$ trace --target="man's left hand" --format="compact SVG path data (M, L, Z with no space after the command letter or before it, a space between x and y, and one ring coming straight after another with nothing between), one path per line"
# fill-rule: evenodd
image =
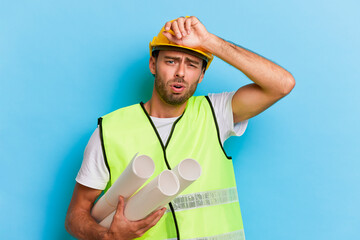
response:
M182 17L176 19L172 21L167 22L164 27L166 29L163 33L170 41L183 46L192 47L196 48L204 46L204 43L210 38L210 33L206 29L204 25L195 17L191 16L186 18ZM170 30L174 32L172 34Z

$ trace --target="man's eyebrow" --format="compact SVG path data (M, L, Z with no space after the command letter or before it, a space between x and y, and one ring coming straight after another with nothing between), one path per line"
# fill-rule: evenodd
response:
M187 57L186 56L185 60L191 63L199 65L200 63L200 61L198 61L191 59ZM179 57L166 56L164 56L165 59L178 60L182 59Z
M186 56L186 60L194 64L200 65L198 64L200 64L200 61L194 60L187 57Z
M174 57L168 56L164 56L164 58L169 59L178 60L181 58L179 57Z

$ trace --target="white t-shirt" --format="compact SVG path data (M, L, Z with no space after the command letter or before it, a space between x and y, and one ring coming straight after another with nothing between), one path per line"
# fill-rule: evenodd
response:
M82 164L80 169L77 175L76 180L78 183L88 187L101 190L105 189L106 185L109 180L109 173L104 160L100 137L99 130L97 127L91 137L86 147ZM219 128L221 142L223 143L231 136L241 136L244 132L247 126L248 120L243 121L234 125L231 101L235 92L223 92L225 93L213 94L209 94L209 98L212 103ZM165 144L170 133L173 124L178 117L172 118L161 118L151 117L154 124L164 144Z

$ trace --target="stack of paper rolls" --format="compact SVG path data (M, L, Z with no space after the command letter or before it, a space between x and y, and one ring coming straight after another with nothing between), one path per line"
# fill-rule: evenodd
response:
M128 200L125 205L124 214L126 218L132 221L140 220L144 218L154 211L164 206L170 202L189 186L192 183L200 177L201 173L201 168L198 162L193 159L186 159L181 162L172 170L165 170L141 189L137 193L133 195L129 193L131 197ZM115 214L116 204L111 206L112 211L109 212L110 208L106 206L106 213L102 213L101 216L107 215L102 220L98 220L102 226L109 228L111 224L113 217ZM96 212L100 212L102 208L98 208ZM115 185L114 184L109 190ZM137 190L136 188L133 193ZM129 182L126 183L130 185ZM119 178L124 174L123 173Z
M118 201L118 198L121 194L125 199L128 198L136 192L151 176L154 173L155 167L153 160L149 156L143 155L138 156L136 154L123 172L119 177L103 196L99 199L92 209L91 214L96 221L100 222L116 209Z

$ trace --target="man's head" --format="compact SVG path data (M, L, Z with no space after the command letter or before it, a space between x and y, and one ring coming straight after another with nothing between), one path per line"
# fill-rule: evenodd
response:
M165 28L163 27L160 31L157 36L155 36L151 42L149 44L150 56L154 56L152 55L160 50L171 50L174 48L178 51L182 51L196 56L202 59L206 62L205 66L204 66L206 71L208 67L209 67L211 62L213 59L213 55L205 50L201 48L195 47L189 47L177 44L169 40L163 33L165 32ZM174 31L170 30L166 32L168 32L174 35ZM173 22L175 20L173 20L169 22Z
M201 82L204 76L205 69L204 66L203 59L188 53L181 51L170 51L160 50L150 58L149 65L151 73L155 76L154 93L163 101L171 105L181 105L187 101L194 93L197 87L197 84Z
M194 93L197 87L197 84L201 82L204 76L205 71L209 66L213 58L212 54L199 48L189 47L177 44L169 40L163 33L166 29L163 27L157 36L155 36L149 45L150 49L150 60L149 64L150 70L155 77L154 94L166 103L173 105L181 105L187 101ZM169 33L173 34L173 30L168 30Z

